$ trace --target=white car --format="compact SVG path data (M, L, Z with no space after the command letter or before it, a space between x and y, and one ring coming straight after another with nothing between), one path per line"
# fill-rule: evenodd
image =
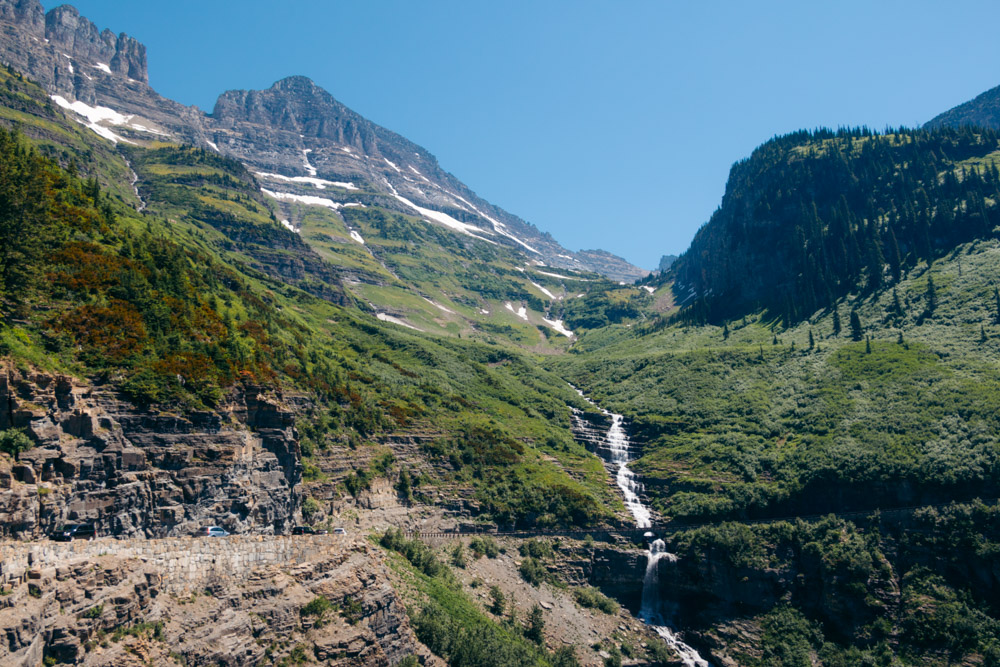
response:
M341 527L338 527L333 529L333 534L336 535L345 535L347 534L345 529Z

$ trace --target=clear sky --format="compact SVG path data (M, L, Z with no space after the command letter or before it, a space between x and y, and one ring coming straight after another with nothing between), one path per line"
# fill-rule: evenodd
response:
M150 84L165 96L210 112L219 93L232 88L265 88L289 74L308 75L347 106L430 150L442 165L486 199L531 222L573 250L601 247L649 269L666 253L680 254L720 201L730 165L773 135L816 126L864 125L915 125L1000 83L1000 1L722 1L370 0L144 0L137 2L78 0L71 3L100 27L131 34L148 46Z

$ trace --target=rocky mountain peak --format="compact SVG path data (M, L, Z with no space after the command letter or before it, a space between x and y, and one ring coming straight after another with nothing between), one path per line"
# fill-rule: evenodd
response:
M45 13L38 0L0 0L0 20L19 25L23 30L38 36L44 36L45 28Z
M111 75L148 83L146 46L123 32L117 35L108 29L102 31L70 5L62 5L45 13L38 0L0 0L0 30L5 38L0 41L0 59L23 71L28 72L46 87L61 92L72 93L82 88L93 88L89 83L101 75Z
M332 95L305 76L291 76L278 81L266 90L234 90L225 92L218 98L212 114L213 119L228 127L244 122L296 133L307 137L331 141L340 145L354 147L363 152L378 154L372 124L336 100Z

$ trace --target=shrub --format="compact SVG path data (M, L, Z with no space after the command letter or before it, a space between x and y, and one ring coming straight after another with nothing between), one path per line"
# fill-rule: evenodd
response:
M93 619L98 618L102 615L104 606L103 604L99 604L86 610L83 614L83 618Z
M380 540L380 545L401 554L413 565L429 577L445 576L450 573L447 566L439 561L431 549L418 539L408 540L400 529L388 529Z
M500 551L499 546L493 538L480 536L475 536L470 542L469 547L477 559L485 556L494 560L499 555Z
M8 429L0 433L0 451L7 453L16 458L23 452L31 449L34 445L30 438L20 429Z
M315 514L321 510L321 504L314 498L310 496L303 501L302 508L302 516L306 521L310 521Z
M544 566L536 559L530 557L523 560L519 568L519 572L523 580L536 587L548 579L549 575Z
M316 597L300 609L300 616L312 616L321 617L334 608L333 604L324 596L321 595Z
M599 591L592 587L582 587L573 589L573 597L580 606L588 608L594 608L606 614L615 615L619 612L619 607L618 603L604 595Z

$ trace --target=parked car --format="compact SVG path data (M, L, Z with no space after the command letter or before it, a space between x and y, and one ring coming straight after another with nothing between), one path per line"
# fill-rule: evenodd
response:
M62 527L51 535L51 539L58 541L71 541L75 539L94 539L97 535L95 524L86 523L84 524L68 524Z
M336 527L338 528L334 528L333 533L335 535L345 535L347 534L345 529L341 527Z
M220 527L216 526L212 526L205 529L202 535L208 537L225 537L230 535L230 533L224 529Z
M328 532L324 529L315 529L309 526L295 526L292 530L292 535L312 535L325 534Z

